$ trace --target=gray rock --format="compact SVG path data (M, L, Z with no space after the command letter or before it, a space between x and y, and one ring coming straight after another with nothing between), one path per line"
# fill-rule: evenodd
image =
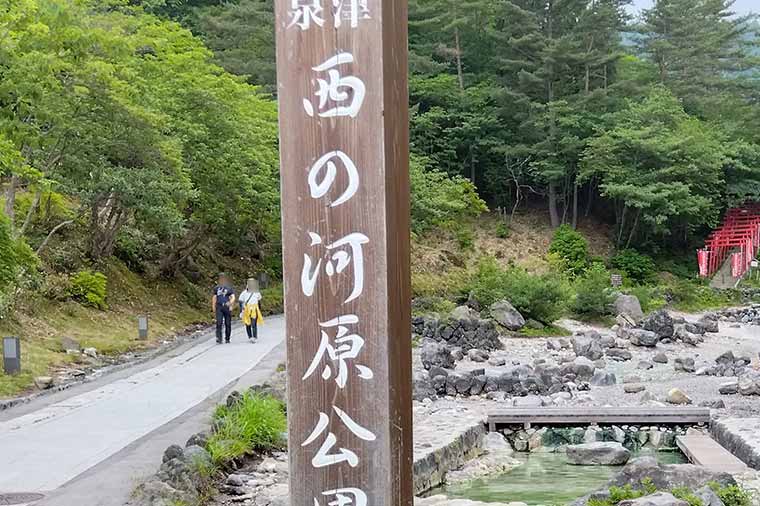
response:
M647 388L643 385L639 384L625 384L624 387L624 391L625 393L634 394L642 392Z
M739 385L738 380L734 380L722 383L719 387L719 393L724 395L728 395L737 394L739 391Z
M41 376L39 377L35 377L33 381L36 387L41 390L46 390L52 388L54 385L54 378L47 376Z
M163 455L163 462L165 463L173 459L178 458L183 458L184 451L182 447L178 445L174 444L169 446L165 451Z
M711 400L705 400L700 402L699 405L701 407L705 407L713 409L725 409L726 407L725 402L721 399L713 399Z
M666 364L670 361L669 360L667 356L664 352L659 352L652 358L653 362L662 364Z
M413 389L413 399L417 401L422 401L425 399L429 399L433 400L437 399L437 389L433 380L430 376L421 372L415 372L412 383Z
M455 361L449 348L445 345L431 340L427 340L423 344L421 351L421 360L424 367L429 370L431 367L436 366L441 367L446 369L450 369L454 367Z
M200 467L210 466L212 461L210 453L200 446L190 446L184 449L183 458L188 465Z
M185 445L187 447L194 446L198 446L202 448L207 448L209 436L208 432L200 432L190 436Z
M591 384L595 386L608 386L615 385L617 381L615 374L601 370L597 370L594 374L590 381Z
M637 297L633 295L628 295L622 294L617 297L614 304L615 310L617 315L623 315L628 317L635 322L640 321L644 316L640 303Z
M667 397L667 402L671 404L682 405L691 404L692 400L683 391L678 388L673 388L668 392Z
M746 396L760 395L760 372L748 370L738 378L738 390L739 394Z
M577 445L569 445L566 450L569 463L576 465L623 465L630 459L631 453L621 443L615 442L594 442Z
M571 363L563 365L563 369L568 366L577 379L582 380L589 380L593 377L595 369L595 365L592 361L585 357L576 357L576 359Z
M611 348L606 350L606 356L611 360L620 362L632 360L633 356L631 352L627 350L620 348Z
M673 488L686 487L691 490L696 490L712 481L725 485L731 485L736 483L733 477L727 473L712 471L704 467L686 464L659 465L654 457L640 457L629 461L622 471L611 480L607 485L621 487L627 485L638 486L644 479L649 478L657 489L672 490Z
M654 366L651 362L644 360L643 360L638 363L637 368L643 370L649 370L653 368Z
M81 351L81 344L76 340L70 337L62 337L60 341L61 352L62 351L66 353L73 352L77 353Z
M494 367L498 367L505 366L506 364L506 359L502 358L492 357L488 360L488 364Z
M665 310L658 310L642 320L640 323L641 328L648 331L653 332L660 338L673 338L675 329L674 326L675 322L669 313Z
M524 317L512 305L509 301L503 300L491 305L490 310L491 317L502 326L512 331L516 331L522 328L526 324Z
M576 355L585 357L593 361L602 358L604 352L598 340L592 338L586 335L576 335L573 340L573 348Z
M490 357L488 353L482 350L476 349L471 349L468 353L468 357L472 362L482 363L488 361Z
M702 502L702 506L724 506L723 502L717 495L709 486L705 486L695 492L695 494Z
M628 329L623 333L633 345L645 347L655 347L658 343L660 339L660 336L654 332L642 329Z
M675 498L672 494L665 492L659 492L635 499L625 500L618 503L618 506L689 506L689 502Z
M450 315L452 319L459 320L463 320L468 319L479 318L479 314L471 308L465 305L457 307L452 311Z
M719 332L719 323L717 318L713 315L705 315L698 321L698 325L705 329L706 332L715 333Z
M694 359L690 357L679 357L674 360L674 367L675 371L692 373L696 371L696 367Z

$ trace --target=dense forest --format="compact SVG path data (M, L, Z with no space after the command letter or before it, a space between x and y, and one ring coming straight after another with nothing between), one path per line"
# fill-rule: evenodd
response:
M592 214L613 226L616 247L653 251L684 248L699 240L727 206L760 197L760 64L757 20L731 14L731 0L662 0L636 18L629 15L626 0L411 0L409 17L413 216L415 235L490 209L499 209L507 227L514 213L525 207L544 209L555 228ZM279 202L272 0L106 0L2 0L0 12L0 155L4 216L0 220L0 288L7 295L29 271L70 272L115 256L137 271L168 278L201 270L194 263L204 250L231 257L246 256L275 278L280 275Z

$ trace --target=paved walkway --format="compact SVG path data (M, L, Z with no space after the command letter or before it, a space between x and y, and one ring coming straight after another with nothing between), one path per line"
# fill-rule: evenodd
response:
M237 328L230 345L217 345L213 339L207 340L162 363L91 390L65 399L21 416L0 422L0 494L14 492L52 492L135 442L168 424L221 391L255 368L263 358L284 341L284 317L270 317L261 329L259 343L249 344L242 328ZM133 476L121 476L115 479L131 481Z

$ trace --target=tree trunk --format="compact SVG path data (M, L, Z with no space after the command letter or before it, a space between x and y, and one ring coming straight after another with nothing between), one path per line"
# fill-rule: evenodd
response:
M17 237L21 237L25 235L39 207L42 195L42 190L37 190L33 201L28 211L24 222L21 228L17 233Z
M59 224L52 229L40 245L36 251L36 255L39 256L46 247L53 236L61 229L74 223L75 220L68 220Z
M560 225L560 218L558 213L557 204L557 188L555 183L549 183L549 210L551 222L551 226L554 228L558 228Z
M584 216L588 217L591 211L593 204L594 192L595 186L595 182L593 178L589 183L589 185L586 204Z
M630 246L635 236L638 227L640 215L641 215L642 210L640 207L638 210L627 241L626 246L627 250Z
M15 204L16 192L19 181L18 176L14 174L10 178L8 185L5 190L5 213L9 220L11 230L14 230L15 226Z
M464 83L463 70L459 31L457 27L454 32L455 38L455 55L457 68L457 72L460 89L464 91Z
M625 225L628 206L624 205L621 215L620 219L618 235L616 245L618 248L621 244Z
M577 183L573 185L573 199L572 222L572 228L577 230L578 222L578 207L579 189Z

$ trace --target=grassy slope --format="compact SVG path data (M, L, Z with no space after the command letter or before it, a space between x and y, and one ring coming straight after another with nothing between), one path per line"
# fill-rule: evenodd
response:
M14 335L22 338L22 374L12 377L0 373L0 397L11 397L32 387L34 377L53 374L59 366L75 361L75 357L60 352L61 337L70 337L79 341L82 347L95 347L100 353L113 354L150 347L191 324L210 320L203 293L197 288L185 283L146 280L131 272L120 263L114 262L105 269L108 279L108 311L101 311L86 307L72 301L60 302L32 296L19 302L13 318L0 321L0 335ZM137 341L136 336L136 317L140 314L150 314L150 338L146 341ZM195 304L189 305L187 300L192 300Z

